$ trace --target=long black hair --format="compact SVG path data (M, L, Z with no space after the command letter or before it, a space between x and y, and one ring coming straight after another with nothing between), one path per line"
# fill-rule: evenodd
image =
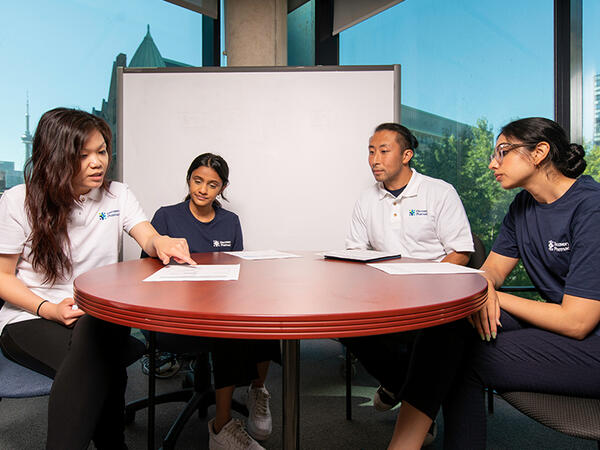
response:
M576 178L584 172L587 164L584 158L585 152L581 145L573 143L569 143L567 136L564 130L559 124L552 120L540 117L533 117L516 120L506 125L501 129L499 134L507 138L514 138L522 142L528 148L533 149L539 142L547 142L550 148L548 155L542 162L540 166L544 165L551 164L564 175L570 178Z
M103 119L81 110L64 108L56 108L43 114L34 133L31 159L26 162L25 177L26 192L25 205L32 231L29 238L32 251L32 267L45 275L43 282L53 284L60 277L65 277L72 272L72 262L69 250L68 221L77 196L72 181L81 169L81 160L80 153L86 141L95 130L103 136L107 148L108 158L107 171L111 158L112 133L109 126ZM109 181L104 177L104 188L108 189Z
M188 186L193 172L200 167L207 167L213 169L219 176L223 184L223 190L229 183L229 168L227 163L221 156L211 153L205 153L198 156L193 160L188 169L186 179ZM215 199L213 203L216 207L220 207L221 205L219 201ZM192 197L188 194L185 199L187 202ZM222 191L220 196L225 200L227 200Z

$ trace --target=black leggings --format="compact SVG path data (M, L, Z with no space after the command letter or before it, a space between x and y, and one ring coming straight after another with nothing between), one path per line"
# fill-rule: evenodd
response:
M85 314L71 328L43 319L35 319L6 325L0 338L0 345L5 355L20 364L54 379L50 396L48 411L48 424L47 449L86 449L92 439L98 449L120 449L124 447L124 395L127 381L126 368L129 361L127 340L130 332L129 328L105 322Z

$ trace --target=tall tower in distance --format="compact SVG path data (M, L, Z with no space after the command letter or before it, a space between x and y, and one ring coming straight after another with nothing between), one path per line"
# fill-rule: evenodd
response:
M26 110L26 117L25 115L26 123L26 129L24 133L21 137L21 139L25 146L25 155L24 166L31 157L32 153L32 136L30 132L30 126L29 103L29 98L27 93Z

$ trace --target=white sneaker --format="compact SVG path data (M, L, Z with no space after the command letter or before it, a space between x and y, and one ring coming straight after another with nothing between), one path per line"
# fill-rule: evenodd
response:
M209 450L266 450L262 446L251 437L246 431L242 423L239 419L232 419L222 428L217 435L214 431L213 425L215 419L213 418L208 422L209 436Z
M249 415L247 424L249 433L257 440L265 440L272 434L272 419L269 404L270 395L264 386L259 388L252 388L251 385L248 389L248 394L246 404L249 411Z

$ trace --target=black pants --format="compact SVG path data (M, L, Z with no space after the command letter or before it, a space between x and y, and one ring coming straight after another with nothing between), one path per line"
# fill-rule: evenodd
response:
M484 387L488 387L498 392L523 391L596 398L600 398L600 335L590 335L580 341L524 324L502 310L501 320L502 326L496 340L490 343L484 342L475 337L468 340L469 344L466 363L460 372L456 382L443 403L445 430L444 447L452 449L486 449L486 416Z
M47 449L86 449L92 439L98 449L119 449L124 447L124 395L127 381L126 368L129 359L127 340L130 332L128 328L105 322L85 314L71 328L43 319L35 319L6 325L0 338L0 345L5 355L20 364L54 379L49 399Z
M265 361L281 362L281 358L279 341L269 340L256 340L213 338L180 335L165 333L156 333L156 343L157 349L174 353L195 353L199 351L211 351L215 389L235 385L246 385L258 377L256 364ZM144 335L148 338L148 331L143 331Z
M398 394L403 386L408 370L412 345L419 332L409 332L351 338L341 338L340 342L347 347L360 362L367 371L371 375L384 387L389 391Z
M372 375L388 390L394 393L398 398L411 404L434 419L439 409L439 404L449 389L454 378L448 375L455 374L460 364L464 347L463 333L457 331L465 325L457 322L421 330L361 338L341 339L361 362L368 372ZM416 347L423 347L422 340L427 341L427 352L416 352ZM418 376L408 376L416 365L418 369Z

